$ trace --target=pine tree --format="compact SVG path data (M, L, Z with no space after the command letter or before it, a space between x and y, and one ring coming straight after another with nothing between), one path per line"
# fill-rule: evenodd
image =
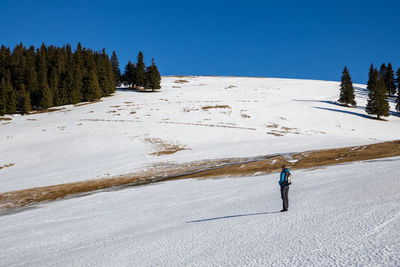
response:
M20 91L20 86L25 83L24 82L24 76L26 65L26 57L25 55L26 49L21 42L14 49L11 58L11 67L10 65L11 74L10 81L12 86L16 91Z
M108 84L107 82L106 94L109 95L115 92L117 84L115 76L115 73L112 66L111 62L106 54L104 54L103 57L104 57L105 71L107 78ZM119 85L119 82L118 83Z
M11 67L11 63L12 61L11 57L11 53L10 49L2 45L0 49L0 80L1 78L1 77L5 77L9 71Z
M21 87L18 98L18 108L21 113L21 114L25 114L29 112L31 110L31 106L29 94L27 92L23 83L21 86Z
M97 70L96 65L95 58L92 51L88 49L83 51L83 59L85 63L84 65L83 78L83 89L82 93L84 102L85 101L92 101L98 99L100 99L102 95L102 91L100 86L99 84L99 80L97 74Z
M140 88L141 87L145 87L146 85L146 67L143 60L143 54L140 50L139 53L137 57L137 62L135 70L134 81L134 85Z
M161 88L160 84L161 80L161 77L157 67L155 64L154 59L152 59L152 66L151 64L148 68L147 66L147 73L146 71L147 79L146 88L152 89L152 91L154 91Z
M119 67L119 62L115 51L113 51L111 59L111 63L114 77L115 81L115 87L119 86L121 82L121 73Z
M6 112L5 95L5 85L3 83L4 77L3 77L0 82L0 116L3 116Z
M26 59L25 77L24 81L25 89L30 97L30 101L33 109L36 109L39 105L39 97L40 99L39 91L39 87L37 78L36 61L35 48L32 46L27 50Z
M128 61L127 65L126 65L123 77L124 83L129 87L133 86L134 84L135 67L133 63L130 62L132 61Z
M46 46L42 45L41 49L37 51L38 57L38 78L39 96L39 100L38 104L40 109L46 109L53 106L53 97L50 89L48 85L47 74L46 50Z
M396 99L396 109L399 113L400 111L400 69L399 67L396 73L397 77L396 82L397 80L398 94L398 95Z
M15 91L12 87L10 80L7 78L3 77L1 82L0 85L3 96L4 109L4 113L8 114L12 114L16 112L16 109L17 103Z
M391 96L395 94L396 92L396 86L395 82L394 73L391 63L388 63L388 65L386 69L384 78L385 86L388 92L389 96Z
M369 69L368 78L367 89L370 85L371 84L369 83L374 81L374 77L373 77L375 74L375 69L372 63L371 64Z
M369 81L368 81L369 97L366 108L367 113L372 115L376 115L379 120L381 116L389 117L389 104L387 100L386 90L385 86L384 81L379 72L375 69L374 73Z
M59 74L56 66L52 65L49 70L48 73L49 73L48 82L49 87L52 94L52 97L54 106L62 105L63 104L61 99L59 97L59 90L60 86L59 81Z
M339 102L347 106L350 105L355 106L356 104L354 90L353 84L349 73L346 66L345 67L342 73L341 79L340 92L340 96L338 102Z
M385 77L386 76L386 72L387 68L385 64L386 63L383 63L380 68L379 73L381 77Z
M86 90L86 94L84 94L84 100L87 101L91 101L96 100L101 98L102 94L98 79L96 72L94 68L90 68L89 71L88 77L83 82L85 90Z

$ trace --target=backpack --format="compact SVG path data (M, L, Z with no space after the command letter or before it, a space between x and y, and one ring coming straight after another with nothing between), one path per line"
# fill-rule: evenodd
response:
M291 185L292 183L293 176L290 172L286 172L285 175L285 185Z

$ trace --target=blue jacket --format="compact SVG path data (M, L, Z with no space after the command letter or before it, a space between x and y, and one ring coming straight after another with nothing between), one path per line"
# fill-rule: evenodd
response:
M279 184L281 186L286 186L283 184L285 180L285 177L286 173L290 173L290 170L287 168L285 169L280 173L280 177Z

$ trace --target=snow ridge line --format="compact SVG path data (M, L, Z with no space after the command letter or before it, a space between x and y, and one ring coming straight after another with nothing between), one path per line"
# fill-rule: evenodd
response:
M374 144L361 147L351 147L321 150L308 151L299 153L292 153L281 155L270 155L248 158L218 159L168 166L155 166L149 170L122 176L54 185L39 187L7 192L0 194L0 210L8 210L22 207L36 203L107 190L116 190L131 186L135 186L175 179L200 178L233 177L261 175L278 172L283 164L287 165L292 169L305 169L351 162L400 156L400 140Z

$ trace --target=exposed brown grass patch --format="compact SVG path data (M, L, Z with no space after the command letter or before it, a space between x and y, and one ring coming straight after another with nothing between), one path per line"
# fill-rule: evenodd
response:
M187 83L190 81L183 79L178 79L180 80L175 80L174 83L185 84L183 83Z
M174 124L187 125L202 126L209 127L226 128L236 129L249 130L256 130L256 128L245 127L235 126L223 125L217 124L213 124L195 123L178 122L166 121L162 121L159 123L167 123ZM208 120L210 119L206 119L204 120Z
M7 164L0 166L0 169L11 167L15 165L15 163L10 163L8 164Z
M400 156L400 141L390 141L392 142L387 142L369 145L343 148L320 150L310 151L288 155L280 155L243 164L237 164L225 166L211 170L204 171L197 173L182 176L179 178L204 178L228 176L244 176L253 175L256 173L260 175L269 173L278 172L283 164L287 165L292 169L305 169L350 162L359 161L398 156Z
M123 176L85 181L26 189L8 192L0 194L0 210L10 209L44 201L54 200L65 197L69 195L85 193L112 187L123 186L141 185L169 179L203 178L228 177L235 177L255 175L261 175L270 173L279 172L281 164L285 164L294 170L301 169L320 168L324 166L350 162L382 158L400 156L400 141L390 141L376 144L333 149L317 150L285 155L265 156L254 158L242 158L198 161L177 165L162 165L154 166L145 171Z
M268 132L267 133L267 134L276 136L280 137L285 135L283 134L278 132L272 131Z
M183 110L184 112L199 111L199 109L198 108L184 107Z
M191 150L185 145L183 145L178 142L168 142L159 138L146 138L145 141L153 145L155 152L149 154L157 157L158 156L171 154L184 150Z
M8 117L0 117L0 121L11 121L12 119Z
M232 108L228 105L217 105L213 106L203 106L202 108L203 110L218 109L230 109Z
M81 119L78 121L83 121L100 122L141 122L143 121L135 120L118 120L114 119L116 120L104 119Z
M271 123L265 126L273 130L270 131L266 133L272 135L277 136L283 136L286 134L301 134L299 129L297 128L292 128L284 126L281 126L276 123Z

